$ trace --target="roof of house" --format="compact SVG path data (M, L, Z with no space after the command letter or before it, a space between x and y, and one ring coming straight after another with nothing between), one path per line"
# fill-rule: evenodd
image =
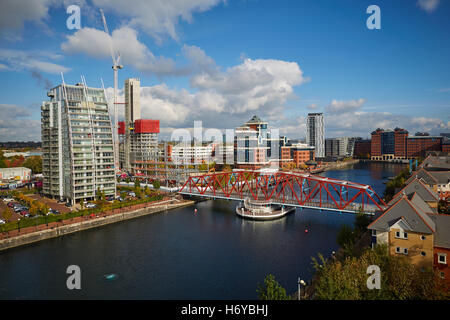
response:
M445 184L449 183L450 179L450 171L430 171L429 174L436 180L438 184Z
M437 212L436 208L433 208L428 204L418 195L415 192L407 197L413 203L415 207L417 207L423 212L427 214L433 214L437 213Z
M411 231L419 233L430 234L434 233L436 229L436 224L414 201L409 200L407 196L403 195L380 216L367 227L370 229L384 231L388 231L392 225L401 219L406 225L410 227ZM410 198L414 199L418 195L414 195Z
M436 184L437 182L437 180L432 176L430 172L429 172L423 168L420 168L419 170L412 172L411 176L406 182L406 184L408 184L416 178L418 179L422 179L425 183L432 186Z
M450 170L450 157L446 156L435 156L429 155L420 165L420 167L429 170Z
M450 215L438 214L434 214L436 215L430 215L431 219L432 219L436 226L436 231L434 235L434 246L436 246L446 248L450 248Z
M425 202L435 201L439 201L439 195L427 185L420 179L415 178L407 184L402 190L400 190L388 204L389 205L394 203L398 198L404 194L406 195L410 195L416 192Z

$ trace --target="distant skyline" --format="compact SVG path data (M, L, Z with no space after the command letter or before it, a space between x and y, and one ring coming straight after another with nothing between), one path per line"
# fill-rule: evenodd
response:
M111 97L113 78L108 37L104 31L99 9L104 10L115 49L119 51L125 69L119 71L119 87L123 89L124 79L132 77L140 78L142 118L160 119L161 139L168 139L175 128L192 128L195 120L202 120L204 128L235 128L257 115L291 139L305 139L306 116L310 112L324 112L325 137L360 136L366 139L375 128L393 129L398 126L407 129L411 135L419 131L436 135L450 131L450 81L449 0L409 0L389 1L341 0L297 1L241 0L168 0L164 1L140 0L127 1L113 0L3 0L0 4L0 141L40 141L40 104L47 99L46 90L61 83L61 71L67 84L81 82L80 76L85 75L88 86L101 87L101 77ZM366 27L367 7L374 4L381 8L381 30L370 30ZM68 30L66 7L77 4L81 10L81 30ZM120 99L125 100L121 89Z

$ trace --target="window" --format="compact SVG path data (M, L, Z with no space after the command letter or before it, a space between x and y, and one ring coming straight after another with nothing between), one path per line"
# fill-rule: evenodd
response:
M403 239L408 239L408 234L405 232L403 232L403 236L402 236L400 231L396 231L395 236L396 238Z
M396 247L396 253L401 253L401 248L400 247Z
M426 237L422 235L420 238L422 239L420 240L425 240L426 238Z
M445 276L444 272L440 272L440 276L443 280L445 277Z
M376 230L372 230L372 236L376 236L377 234Z
M447 255L444 253L438 253L438 262L442 264L447 264L446 257Z
M408 250L409 249L405 248L403 249L403 253L407 255L408 254Z
M421 254L422 256L426 256L426 252L422 251Z

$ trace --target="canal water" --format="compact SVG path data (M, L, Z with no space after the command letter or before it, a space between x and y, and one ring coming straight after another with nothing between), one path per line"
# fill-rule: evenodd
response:
M0 252L0 299L257 299L256 285L263 282L265 276L270 273L292 294L297 288L297 277L308 280L312 274L311 258L321 252L326 257L338 249L336 236L341 225L353 223L354 215L305 209L291 214L279 220L266 222L243 220L235 215L236 202L215 200L198 203L194 206L169 211L48 240ZM391 164L371 163L358 163L349 168L325 172L324 176L371 185L380 196L385 191L383 181L399 173L403 166ZM68 290L66 286L67 277L66 270L69 265L78 265L81 269L81 290ZM106 280L105 275L116 275Z

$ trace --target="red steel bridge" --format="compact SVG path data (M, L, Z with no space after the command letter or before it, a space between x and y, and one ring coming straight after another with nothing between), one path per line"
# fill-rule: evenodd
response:
M382 198L378 196L371 186L352 182L334 179L306 173L292 172L264 169L254 171L248 170L235 170L231 172L222 172L202 174L190 176L178 191L180 194L203 197L214 199L226 199L242 201L247 198L257 200L270 201L274 204L334 211L356 213L361 211L367 214L373 214L378 211L382 211L387 207Z

